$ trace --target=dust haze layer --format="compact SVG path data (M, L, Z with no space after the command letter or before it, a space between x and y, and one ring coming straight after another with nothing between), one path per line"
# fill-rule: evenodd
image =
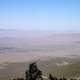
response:
M70 55L75 55L76 58L76 56L80 55L79 53L80 51L80 33L59 33L39 31L29 31L23 30L25 31L9 30L5 31L7 30L3 31L0 31L0 63L9 62L24 62L34 60L40 60L38 59L44 60L54 57L75 57L73 56Z

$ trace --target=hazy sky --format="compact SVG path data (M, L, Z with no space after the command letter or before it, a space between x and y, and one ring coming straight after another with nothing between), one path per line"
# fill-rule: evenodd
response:
M61 31L66 32L64 31L79 32L80 30L80 0L0 0L0 29L5 28L21 29L34 30L46 30L59 31L57 32Z

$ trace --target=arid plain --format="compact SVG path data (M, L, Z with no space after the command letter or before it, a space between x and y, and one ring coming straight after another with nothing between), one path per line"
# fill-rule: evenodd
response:
M0 79L3 80L8 80L10 78L19 76L23 76L24 72L27 68L28 64L35 61L38 63L40 68L44 71L45 75L49 73L48 72L52 71L55 75L57 75L61 76L62 72L61 74L56 74L57 69L55 69L56 65L57 66L59 67L68 66L70 64L78 64L79 66L80 60L80 33L62 33L50 32L44 31L46 32L40 31L26 31L8 30L1 30L0 33ZM71 73L69 76L72 75ZM56 70L55 72L54 69ZM53 71L51 70L53 69ZM65 69L64 70L65 72ZM47 73L46 71L47 70Z

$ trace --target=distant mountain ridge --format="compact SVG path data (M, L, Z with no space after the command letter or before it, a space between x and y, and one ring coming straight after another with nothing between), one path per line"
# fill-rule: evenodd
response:
M0 31L16 31L16 29L0 29Z

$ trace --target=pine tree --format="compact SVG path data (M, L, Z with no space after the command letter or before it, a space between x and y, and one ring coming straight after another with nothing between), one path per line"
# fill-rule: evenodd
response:
M29 70L26 71L26 80L43 80L42 75L42 71L39 70L36 63L33 63L29 65Z

